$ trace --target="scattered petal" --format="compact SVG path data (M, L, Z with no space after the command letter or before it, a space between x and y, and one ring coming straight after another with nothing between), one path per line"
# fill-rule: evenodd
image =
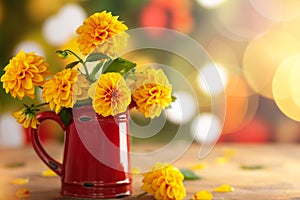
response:
M190 169L195 170L200 170L206 168L207 164L208 163L203 163L205 162L194 165L190 166Z
M231 157L235 155L236 154L236 150L232 149L223 149L222 152L224 157Z
M26 198L30 197L30 193L29 189L25 188L23 188L16 191L16 197L21 198Z
M258 170L263 169L266 167L262 165L243 165L242 164L241 169L246 170Z
M11 183L15 185L23 185L28 183L29 182L29 178L23 179L25 178L18 178L11 181Z
M229 162L229 159L226 157L217 157L215 160L217 164L224 164Z
M50 177L57 176L57 175L53 170L49 169L50 170L46 170L42 172L42 176L46 177Z
M233 192L234 190L234 188L229 185L225 184L223 185L222 185L214 189L214 192L225 192L223 193L228 192Z
M195 200L212 200L213 198L213 197L212 193L206 190L203 190L198 192L194 195L193 195L192 199Z
M132 169L132 173L134 174L138 174L141 173L140 169L136 167Z

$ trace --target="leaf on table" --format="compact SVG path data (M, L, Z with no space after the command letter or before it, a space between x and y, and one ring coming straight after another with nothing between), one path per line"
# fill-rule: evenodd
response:
M196 165L192 165L189 167L193 170L200 170L206 168L207 164L207 163L202 162L204 163L194 164Z
M195 200L212 200L213 198L213 197L212 193L206 190L202 190L193 195L192 199Z
M246 170L258 170L263 169L266 167L262 165L241 165L241 169Z
M53 171L54 170L49 169L42 172L42 174L43 177L53 177L58 175Z
M25 162L12 162L14 163L9 163L4 166L7 168L15 168L24 167L25 166Z
M234 190L235 189L231 186L226 184L219 186L214 189L214 192L224 192L222 193L229 192L233 192Z
M184 180L197 180L202 178L196 174L192 171L188 169L180 169L180 171L183 175L184 176Z
M28 183L29 182L29 178L18 178L13 180L10 182L14 185L23 185Z
M30 193L29 189L25 188L23 188L16 191L16 197L21 198L26 198L30 197Z

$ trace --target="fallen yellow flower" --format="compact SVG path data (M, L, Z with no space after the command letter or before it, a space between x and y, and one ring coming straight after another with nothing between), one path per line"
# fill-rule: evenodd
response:
M57 176L57 175L53 170L49 169L50 170L46 170L42 172L42 176L46 177L50 177Z
M198 192L194 195L193 195L192 199L195 200L212 200L213 196L214 195L210 194L212 193L206 190L202 190Z
M15 185L23 185L28 183L29 182L29 178L23 179L25 178L18 178L11 181L11 183Z
M23 188L16 191L16 197L21 198L26 198L30 197L30 193L29 189L25 188Z
M214 192L233 192L234 190L234 188L229 185L225 184L223 185L222 185L214 189Z

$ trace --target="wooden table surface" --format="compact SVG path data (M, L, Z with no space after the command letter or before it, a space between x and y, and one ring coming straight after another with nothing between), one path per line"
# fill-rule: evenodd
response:
M197 157L200 145L193 144L183 155L180 159L173 163L176 167L183 168L187 168L195 166L204 166L204 168L194 170L197 175L201 176L201 180L187 181L183 181L187 191L186 199L191 199L192 195L200 190L204 190L213 191L214 188L223 184L230 184L236 191L227 193L213 193L215 199L237 199L248 200L274 199L282 200L287 199L300 200L300 144L224 144L216 145L211 153L205 158L200 161ZM0 200L11 200L18 199L15 194L18 189L26 187L30 190L31 196L25 199L36 200L57 200L76 199L78 198L63 197L59 195L60 187L60 181L59 177L45 177L41 176L41 172L48 169L39 159L33 151L30 146L21 148L15 149L0 149ZM133 178L133 196L125 199L136 199L136 195L143 192L140 190L142 174L135 174ZM61 156L62 147L57 145L49 145L47 148L55 158ZM10 184L12 180L18 178L28 178L29 182L25 185L16 185ZM241 166L253 167L258 166L263 168L249 170L241 168ZM141 200L154 199L149 194L140 198ZM14 165L23 162L23 166ZM228 153L233 154L228 157ZM152 148L151 145L146 148Z

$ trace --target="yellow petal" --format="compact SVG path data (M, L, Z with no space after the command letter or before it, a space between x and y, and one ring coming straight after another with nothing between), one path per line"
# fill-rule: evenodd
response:
M212 193L206 190L203 190L198 192L194 195L193 195L192 199L195 200L212 200L213 196L214 195L210 194Z
M18 178L11 181L11 183L15 185L23 185L28 183L29 182L29 178L23 179L25 178Z
M233 192L234 190L234 188L229 185L225 184L223 185L222 185L214 189L214 192Z
M217 157L215 160L217 164L224 164L229 162L229 158L225 157Z
M57 175L53 170L49 169L50 170L46 170L42 172L42 176L46 177L50 177L57 176Z
M133 168L131 172L134 174L138 174L141 173L140 169L136 167L134 168Z
M25 188L23 188L16 191L16 197L21 198L26 198L30 197L30 193L29 189Z
M207 163L203 163L205 162L194 165L190 166L190 169L195 170L199 170L204 169L207 165Z
M236 154L236 150L232 149L223 149L222 152L225 158L226 157L231 157L235 155Z

